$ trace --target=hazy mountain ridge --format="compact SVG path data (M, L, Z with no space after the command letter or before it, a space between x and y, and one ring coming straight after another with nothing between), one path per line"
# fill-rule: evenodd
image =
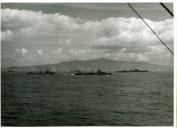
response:
M141 62L135 62L119 61L111 60L102 58L100 59L82 60L75 60L71 61L63 62L56 64L40 65L34 66L30 66L16 67L6 68L6 70L23 71L29 71L33 70L36 71L49 69L50 70L54 70L58 72L62 71L65 72L73 71L75 70L88 71L100 69L106 71L115 71L127 69L132 69L136 68L141 69L152 71L173 71L173 67L171 66L162 66L154 64L152 64ZM2 70L4 70L3 68Z

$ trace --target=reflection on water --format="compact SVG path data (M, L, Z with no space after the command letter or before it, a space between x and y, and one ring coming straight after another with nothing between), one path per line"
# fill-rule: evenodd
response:
M169 126L173 125L173 74L165 72L163 73L152 72L144 73L115 73L111 76L81 76L59 75L59 74L51 76L50 75L42 76L39 75L11 74L5 72L2 73L1 88L2 122L1 120L3 126L60 126L64 125L69 126L86 126L90 125L99 126L111 125L124 126L133 126L137 125L146 126L158 126L162 125Z

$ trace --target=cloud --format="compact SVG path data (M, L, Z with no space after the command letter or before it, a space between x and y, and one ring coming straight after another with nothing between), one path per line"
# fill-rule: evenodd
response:
M112 45L96 45L98 46L93 46L94 49L99 49L97 50L102 49L100 50L105 49L106 51L104 52L111 53L122 50L124 50L125 53L142 53L147 52L151 50L150 48L146 47L143 45L139 45L138 47L134 46L135 47L128 46L124 47L126 46Z
M13 36L13 32L11 30L8 30L1 32L1 41L10 41L11 40Z
M70 30L77 29L78 25L77 22L79 22L79 19L75 19L71 17L64 15L59 14L61 13L51 14L45 14L41 12L39 12L23 10L10 9L6 8L8 9L2 9L2 24L4 24L3 27L4 30L11 29L15 31L15 30L19 30L23 28L29 29L33 27L37 28L36 29L35 31L45 30L52 31L56 30L57 29L65 29ZM47 25L49 26L46 26ZM47 28L49 29L46 29Z
M42 56L45 55L41 49L37 49L36 51L38 55Z
M24 56L30 51L24 48L17 48L19 49L15 49L16 56L17 55Z
M169 64L172 63L172 57L170 57L170 54L166 48L161 43L157 38L144 24L140 19L133 17L128 18L122 17L112 17L101 20L95 21L87 20L79 18L75 18L65 15L58 13L52 14L48 14L41 12L30 11L24 10L10 9L2 9L1 13L2 25L1 40L3 44L8 42L8 45L2 45L2 49L6 49L7 46L17 50L15 50L17 54L24 56L29 53L30 57L30 60L37 64L39 63L37 57L39 57L43 63L53 62L69 60L74 59L92 59L96 58L103 57L116 60L136 61L140 61L160 64L164 61L169 60ZM147 19L145 19L147 22L170 48L173 49L173 19L167 19L163 21L154 21ZM25 48L27 48L31 51L35 51L39 56L37 56ZM8 51L3 50L2 55L6 53ZM20 47L26 47L24 48L18 48Z

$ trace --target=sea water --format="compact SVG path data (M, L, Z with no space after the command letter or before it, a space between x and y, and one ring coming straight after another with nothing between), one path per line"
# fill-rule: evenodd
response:
M110 76L98 76L94 75L92 76L86 75L74 76L67 74L45 75L27 75L24 73L15 73L3 72L1 75L1 122L3 126L173 126L173 72L162 72L114 73Z

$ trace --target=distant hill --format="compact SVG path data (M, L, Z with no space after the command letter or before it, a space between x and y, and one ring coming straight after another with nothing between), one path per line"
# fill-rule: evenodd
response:
M58 63L58 64L40 65L35 66L19 67L14 67L3 69L1 70L6 70L23 71L29 71L33 70L36 71L49 69L50 70L54 70L58 72L66 72L78 70L84 71L88 71L100 69L106 71L116 71L126 69L133 69L135 68L142 69L150 71L173 71L173 67L167 66L162 66L154 64L152 64L141 62L136 62L118 61L112 60L101 58L101 59L83 60L77 60L65 62Z

